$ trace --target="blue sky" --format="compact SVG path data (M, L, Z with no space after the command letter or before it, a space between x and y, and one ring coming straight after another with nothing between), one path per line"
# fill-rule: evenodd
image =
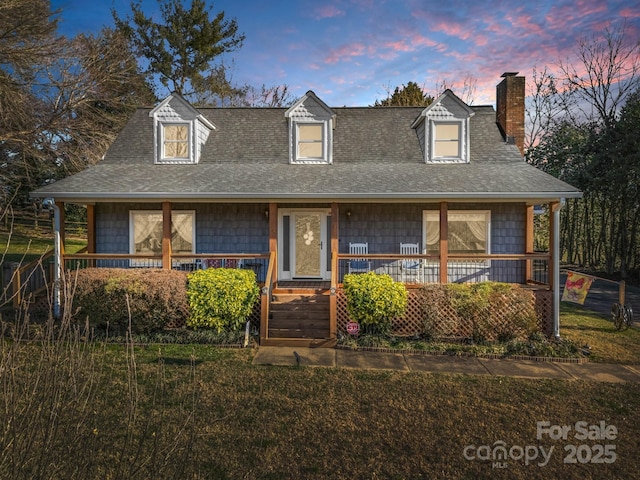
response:
M224 0L207 3L213 6L213 12L225 11L225 18L235 18L246 37L243 47L225 58L226 63L233 61L232 81L257 86L287 84L296 98L311 89L330 106L365 106L385 97L396 86L415 81L431 94L443 81L459 95L464 79L470 77L476 80L475 104L494 104L495 87L504 71L516 71L530 79L533 68L553 67L576 52L577 39L599 33L611 22L626 20L629 37L640 40L640 3L627 0L524 1L416 0L394 1L375 0L327 1L307 0ZM52 0L52 7L62 9L60 28L65 35L72 36L78 33L97 33L102 26L113 26L110 10L113 6L122 18L130 12L130 0ZM156 0L142 0L143 11L160 19Z

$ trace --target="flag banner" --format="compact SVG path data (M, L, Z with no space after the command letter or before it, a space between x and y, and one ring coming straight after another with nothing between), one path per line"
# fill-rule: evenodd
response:
M595 278L587 275L578 274L574 272L568 272L568 273L562 297L562 301L571 302L583 305L590 287Z

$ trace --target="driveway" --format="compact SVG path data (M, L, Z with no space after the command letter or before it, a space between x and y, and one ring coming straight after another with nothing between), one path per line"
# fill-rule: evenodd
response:
M619 293L619 285L608 281L596 279L593 283L586 298L584 307L602 314L609 318L611 307L613 303L618 303ZM627 284L625 288L625 304L632 307L634 314L634 321L637 327L640 320L640 288L634 287ZM566 280L566 273L562 273L560 278L561 284L561 294Z

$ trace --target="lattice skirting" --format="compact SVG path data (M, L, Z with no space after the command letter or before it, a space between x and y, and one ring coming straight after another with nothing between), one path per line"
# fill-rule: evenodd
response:
M506 296L496 301L485 321L481 323L462 318L457 313L455 309L445 297L444 290L435 288L428 293L421 289L408 289L408 300L405 314L401 317L393 320L391 334L401 336L411 336L429 334L436 337L457 338L471 338L479 335L488 340L495 340L503 333L511 333L523 339L527 334L525 330L513 326L512 318L527 309L535 309L537 328L548 336L552 334L552 291L520 289L516 299ZM346 298L343 290L337 290L337 332L346 333L346 326L350 319L347 311ZM424 295L429 295L428 302Z

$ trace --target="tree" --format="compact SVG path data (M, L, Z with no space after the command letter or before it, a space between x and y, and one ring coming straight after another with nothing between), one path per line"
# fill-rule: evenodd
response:
M55 34L57 26L56 11L51 11L48 0L6 0L0 4L0 144L4 145L8 142L22 145L29 141L34 132L34 119L37 102L32 86L42 79L42 73L50 58L55 58L60 50L62 41Z
M619 272L623 278L634 271L640 272L640 196L637 189L640 181L637 132L640 128L640 44L634 36L629 36L625 24L609 25L600 35L579 40L573 62L560 62L560 68L555 74L546 69L534 76L534 84L527 114L529 132L526 160L583 190L584 198L569 201L561 211L561 249L566 261L609 272Z
M190 8L185 8L180 0L158 0L161 12L162 22L158 23L145 15L139 3L131 3L132 16L121 20L113 9L112 14L117 28L126 34L131 42L137 55L147 62L146 73L157 78L163 86L188 98L196 91L203 92L208 91L215 95L219 93L216 89L223 89L231 86L226 79L225 70L221 63L216 63L223 54L234 51L242 46L245 36L239 33L236 19L226 20L223 11L211 18L203 0L192 0Z
M433 97L426 94L420 86L416 82L409 81L406 85L402 85L402 87L396 87L393 93L389 95L389 88L387 91L388 95L387 98L381 101L376 100L374 105L375 107L386 106L428 106L434 101Z
M138 69L137 61L129 49L127 40L120 33L105 28L98 36L79 36L71 40L56 36L52 30L41 42L55 44L55 50L45 45L40 48L33 47L33 51L46 49L50 56L42 59L34 57L31 71L26 75L27 69L15 64L9 64L6 71L13 76L13 83L0 85L0 96L11 100L16 108L12 115L4 115L4 101L0 121L0 187L18 204L26 205L30 203L28 193L39 186L76 172L99 160L138 104L153 103L155 98ZM15 40L14 44L4 48L10 54L32 38L25 30L26 41ZM51 14L47 8L35 13L46 19ZM18 54L7 58L23 58Z
M628 35L625 22L606 27L603 33L579 39L575 64L568 61L560 62L560 69L567 94L575 97L575 107L582 118L598 120L608 129L618 117L621 107L626 103L628 96L640 88L640 40ZM575 116L575 112L566 112Z

